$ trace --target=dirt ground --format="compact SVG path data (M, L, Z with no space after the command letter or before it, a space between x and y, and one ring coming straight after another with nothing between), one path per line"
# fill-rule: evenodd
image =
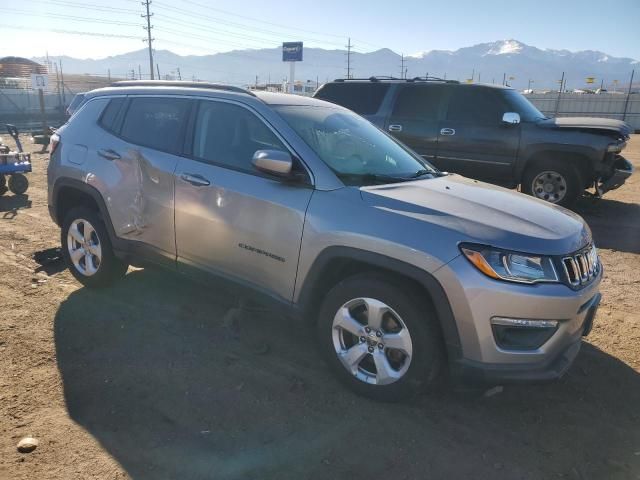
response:
M237 311L238 300L229 293L151 269L133 271L115 287L95 292L81 287L55 258L60 232L48 216L46 202L46 155L35 154L28 195L0 197L0 479L306 479L369 478L418 479L430 478L551 479L640 479L640 169L628 184L599 201L583 200L577 209L591 225L606 271L602 287L603 301L594 326L573 368L561 381L540 386L507 387L496 395L445 390L407 404L379 404L356 396L337 383L316 353L313 337L306 327L254 306ZM16 451L17 441L30 434L41 441L36 451L25 455ZM625 154L640 168L640 136L634 136Z

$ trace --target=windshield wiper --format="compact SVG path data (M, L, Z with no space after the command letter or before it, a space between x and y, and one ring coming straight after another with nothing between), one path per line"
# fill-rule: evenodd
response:
M337 175L341 178L352 179L356 179L363 182L368 183L394 183L410 181L414 178L408 177L404 177L388 175L367 173L360 174L356 173L342 173Z
M418 178L422 176L429 175L435 176L437 174L434 171L425 169L420 169L422 170L419 170L410 176L410 178Z

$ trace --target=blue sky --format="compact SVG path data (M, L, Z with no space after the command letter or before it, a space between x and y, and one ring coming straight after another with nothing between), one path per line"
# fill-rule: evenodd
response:
M183 54L204 54L237 49L279 46L282 41L304 40L306 46L341 49L350 35L357 51L365 52L386 46L399 53L411 54L436 49L454 49L479 43L512 38L537 47L574 50L599 50L612 55L640 59L640 0L618 0L612 3L588 0L543 1L539 0L522 1L464 0L453 1L407 0L392 2L380 0L358 1L331 0L266 2L262 0L154 0L152 5L155 47ZM41 56L47 51L53 55L63 54L84 58L98 58L144 48L141 12L143 8L138 0L112 0L108 2L73 0L0 0L5 41L0 44L0 55Z

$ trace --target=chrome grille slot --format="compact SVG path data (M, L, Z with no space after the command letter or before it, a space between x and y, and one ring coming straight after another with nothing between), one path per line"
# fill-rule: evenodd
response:
M595 278L599 272L599 259L594 245L575 254L562 259L562 263L567 280L574 287L585 285Z

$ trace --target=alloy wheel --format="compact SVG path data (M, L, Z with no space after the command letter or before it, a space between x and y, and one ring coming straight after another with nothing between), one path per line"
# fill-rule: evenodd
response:
M364 383L379 385L388 385L401 379L407 373L413 354L413 346L408 328L398 313L385 303L371 298L355 298L345 303L334 316L332 328L333 345L340 362L354 376Z
M67 246L71 261L78 272L85 276L92 276L97 273L102 261L102 249L100 240L95 229L87 220L81 219L75 219L69 227L67 238Z

